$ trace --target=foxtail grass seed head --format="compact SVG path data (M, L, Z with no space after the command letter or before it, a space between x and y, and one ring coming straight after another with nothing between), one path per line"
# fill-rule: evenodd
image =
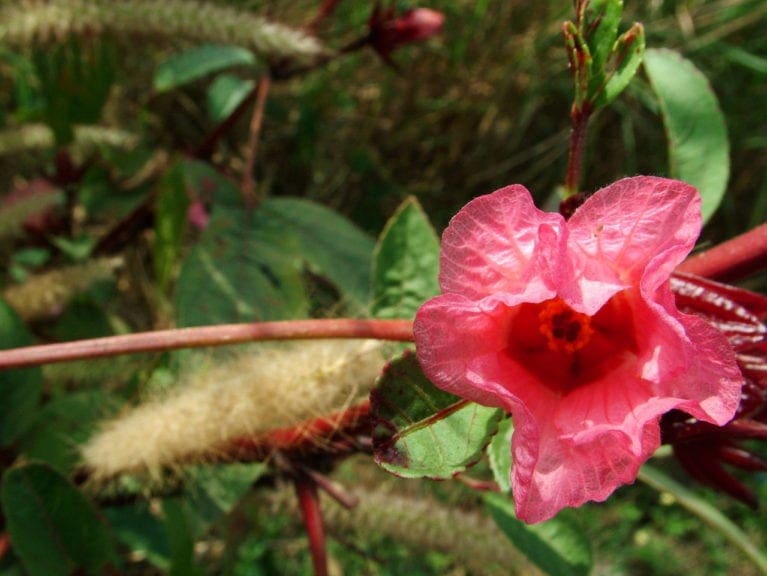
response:
M326 51L319 41L303 32L272 22L246 11L213 3L185 0L27 0L23 2L11 3L0 9L0 42L13 45L28 45L41 42L60 42L71 36L87 36L107 33L120 36L142 36L201 42L215 42L239 45L253 50L257 55L270 62L287 61L307 65L324 55Z
M216 366L198 371L182 379L182 384L163 397L151 400L105 423L82 449L82 461L94 482L124 473L148 473L155 476L166 468L172 468L188 463L202 462L220 456L228 441L298 424L308 419L342 409L367 394L385 362L378 341L345 341L324 340L262 347L258 352L249 351Z
M75 296L86 291L96 283L114 278L116 269L122 265L122 258L101 258L86 263L53 270L30 277L23 283L9 287L2 294L3 299L26 321L37 320L59 314Z

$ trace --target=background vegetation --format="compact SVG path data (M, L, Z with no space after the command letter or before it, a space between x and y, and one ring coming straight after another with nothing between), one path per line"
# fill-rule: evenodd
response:
M253 174L257 194L273 225L232 243L218 262L225 274L252 265L239 241L274 247L251 256L261 272L236 276L241 286L279 285L273 299L213 306L198 262L205 250L243 231L237 189L247 162L250 109L208 150L200 150L221 120L223 106L210 102L217 81L251 90L268 66L284 72L278 53L243 60L223 73L214 71L191 81L158 88L158 73L175 55L212 39L185 32L183 19L128 33L58 21L27 35L14 31L13 1L0 8L0 250L3 263L2 347L214 322L365 313L368 269L339 273L307 228L343 247L346 262L364 261L388 219L409 195L416 196L438 231L467 200L510 183L524 183L544 206L557 203L567 158L572 84L560 31L562 21L572 17L571 1L434 0L430 7L446 14L443 32L426 43L397 50L389 67L369 48L274 79L266 105ZM213 479L194 468L184 476L198 493L167 488L175 497L101 508L121 557L116 574L309 574L309 554L292 493L260 464L243 465ZM363 457L343 462L333 476L361 498L360 508L350 514L324 501L330 533L331 570L336 574L479 574L534 570L491 522L481 497L455 482L413 482L390 478ZM674 47L709 78L725 116L730 139L731 177L721 209L704 230L703 243L717 243L767 220L767 4L763 0L626 0L624 21L644 23L648 47ZM217 360L210 353L150 355L60 365L11 374L0 385L8 409L0 422L0 471L27 460L44 461L68 477L77 472L79 446L93 433L97 420L168 387L195 361L206 367ZM639 484L622 488L606 504L591 504L564 517L590 540L595 574L757 574L757 569L715 531L680 506L673 495ZM593 118L583 188L592 191L627 174L668 174L667 144L657 102L641 72L617 101ZM345 0L318 27L318 37L337 49L366 34L371 3ZM206 5L242 9L299 30L316 15L317 2L207 0ZM704 487L694 487L699 496L731 517L762 550L767 546L767 517ZM188 207L199 199L213 214L205 233L185 221ZM25 574L13 551L1 552L0 576ZM757 472L746 481L767 502L767 475ZM659 467L688 484L670 458L659 458ZM205 10L187 17L205 27ZM318 205L330 208L360 228L324 211ZM763 288L764 276L746 282ZM475 475L490 474L482 462ZM291 204L297 197L317 204Z

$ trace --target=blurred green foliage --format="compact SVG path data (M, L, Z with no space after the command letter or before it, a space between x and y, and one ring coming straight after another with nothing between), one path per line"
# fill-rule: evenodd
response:
M145 36L99 35L88 27L71 36L54 32L22 46L0 44L0 200L2 289L23 288L28 308L14 310L0 302L2 347L203 323L346 313L396 315L399 285L416 269L429 271L416 293L434 290L435 260L401 260L413 241L437 249L426 214L438 232L467 200L510 183L525 184L543 207L556 204L565 169L573 89L561 33L562 21L573 18L571 1L434 0L429 6L446 14L444 33L425 44L396 51L396 69L386 66L371 49L360 50L272 84L253 175L261 207L250 213L239 196L254 88L267 63L242 47L196 46L148 28ZM117 482L98 516L64 476L77 479L78 448L97 428L97 421L171 385L188 357L179 353L0 373L0 471L5 472L5 508L22 482L53 486L66 502L83 510L100 541L95 560L80 550L62 552L74 567L99 568L120 547L120 573L308 574L310 569L305 537L290 506L274 513L250 487L265 473L260 464L195 469L162 485L174 496L163 503L131 500L146 487L129 477ZM648 48L673 48L708 77L724 114L730 142L730 177L721 206L704 231L704 243L720 241L767 220L767 4L762 0L625 0L623 23L643 22ZM637 485L623 488L605 504L589 504L578 513L579 524L592 545L596 574L753 574L755 569L666 495ZM642 71L618 98L592 118L583 189L594 190L626 174L670 174L668 151L659 102ZM470 562L449 550L423 551L421 543L362 524L354 531L336 530L329 549L337 574L468 574ZM373 3L344 0L317 32L331 47L340 48L364 35ZM314 16L318 1L207 0L211 5L239 6L298 29ZM476 512L482 501L454 483L430 484L400 488L415 498L427 493L442 505ZM764 512L753 512L701 488L702 497L727 512L762 549L767 545ZM387 479L354 461L340 470L343 480L376 489ZM36 555L23 546L0 557L0 575L22 574L17 559ZM117 255L123 266L110 278L88 271L93 258ZM0 517L0 532L25 519L23 505ZM747 479L767 501L767 475ZM190 216L192 207L207 210L208 226ZM69 520L56 517L53 529L69 530ZM243 105L246 113L216 132ZM386 222L405 201L400 221ZM475 473L493 478L483 462Z

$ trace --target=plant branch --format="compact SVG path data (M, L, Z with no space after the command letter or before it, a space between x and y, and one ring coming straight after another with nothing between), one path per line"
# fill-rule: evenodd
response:
M710 249L692 256L682 263L676 270L721 281L732 281L760 271L767 270L767 222L745 233L724 242Z
M216 347L265 340L291 340L327 338L362 339L368 338L397 341L413 341L411 320L341 319L300 320L218 325L155 331L53 344L32 346L0 351L0 369L39 365L50 363L99 358L139 352L159 352L185 348Z
M259 204L259 199L255 192L255 184L253 175L258 148L260 134L263 123L264 111L265 106L271 84L271 79L269 73L264 73L260 77L256 91L254 110L251 120L249 131L249 137L247 147L241 187L242 194L245 205L251 208L255 208Z
M11 545L10 538L8 532L4 531L5 532L0 533L0 560L2 560L11 549Z
M579 188L583 164L583 158L586 145L587 130L592 111L591 105L585 101L580 108L574 104L571 111L571 120L572 126L565 181L565 193L567 198L575 195L579 192Z
M239 120L248 108L255 100L258 87L254 87L232 113L219 123L208 133L204 139L192 152L192 156L201 160L209 160L213 154L216 146L223 136L229 132Z
M319 502L317 486L313 479L304 474L299 474L295 480L295 487L300 509L308 537L314 572L314 576L328 576L328 567L325 534Z

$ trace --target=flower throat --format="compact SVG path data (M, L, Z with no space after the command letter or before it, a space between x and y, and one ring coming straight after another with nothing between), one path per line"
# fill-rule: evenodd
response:
M539 332L546 338L548 348L553 351L571 353L579 350L588 344L593 333L590 316L575 311L558 297L543 303L538 315L539 324Z

